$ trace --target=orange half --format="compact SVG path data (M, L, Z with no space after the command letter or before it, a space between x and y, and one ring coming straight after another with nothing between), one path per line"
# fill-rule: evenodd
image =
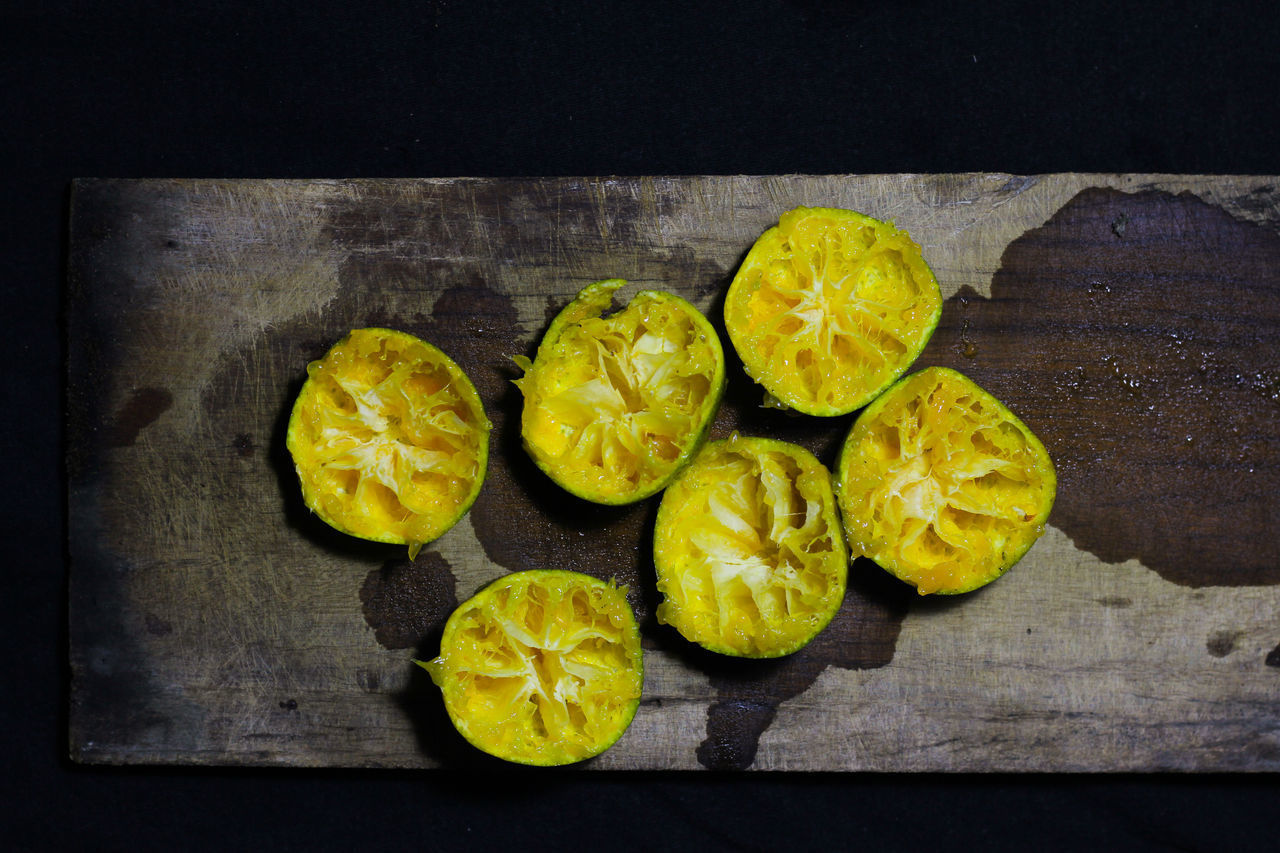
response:
M916 587L919 593L957 594L974 590L998 578L1017 562L1043 533L1056 493L1056 473L1047 451L1030 429L993 396L955 370L935 366L909 376L894 385L859 415L844 442L836 470L838 498L851 551L869 557L898 578Z
M920 249L905 231L857 212L843 209L801 207L784 214L777 225L764 232L752 247L729 287L724 310L727 332L749 375L768 392L767 403L817 416L838 416L862 407L905 372L923 350L940 319L942 302L939 286Z
M764 658L791 654L806 645L830 622L843 600L846 585L847 553L829 472L810 452L796 445L771 439L735 435L730 440L710 442L663 495L656 523L654 549L658 592L664 597L657 610L658 621L674 626L684 637L712 651L733 656Z
M407 333L378 327L351 331L322 358L307 366L308 376L293 407L287 431L287 445L295 464L305 502L324 522L349 535L380 542L409 545L411 555L446 532L467 512L479 493L486 472L490 426L478 394L463 370L438 348Z
M623 588L576 572L560 570L535 570L513 573L494 582L456 609L444 626L440 655L430 662L419 662L441 690L447 713L461 735L480 750L514 763L549 766L573 763L598 755L616 742L628 728L638 708L643 684L643 663L638 627Z
M712 326L694 306L676 295L658 291L640 291L623 310L604 316L615 291L626 282L615 279L588 285L552 322L533 360L515 359L525 372L516 382L524 397L521 430L524 446L535 463L563 489L592 502L623 505L644 499L665 487L703 443L724 392L725 374L723 350Z

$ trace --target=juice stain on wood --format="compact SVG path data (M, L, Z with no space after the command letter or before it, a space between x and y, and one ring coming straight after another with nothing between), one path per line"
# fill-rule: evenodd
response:
M1050 523L1067 533L1079 547L1112 564L1135 558L1169 581L1191 587L1280 584L1280 538L1239 535L1243 530L1273 529L1280 518L1280 300L1280 233L1241 221L1187 193L1127 192L1095 188L1080 192L1043 225L1022 235L1006 248L988 300L966 290L947 301L937 333L915 368L940 363L963 371L1011 407L1043 441L1055 462L1060 482Z
M129 447L134 445L140 432L156 420L162 414L172 406L173 396L168 390L148 387L134 390L113 418L109 433L108 446L115 448Z
M1243 630L1223 630L1213 631L1206 640L1206 651L1214 657L1220 658L1225 657L1236 650L1238 641L1246 634Z
M699 650L689 663L706 672L718 695L708 710L706 737L697 749L698 760L706 768L720 770L745 769L755 761L760 737L773 721L781 703L805 692L829 665L851 670L881 667L891 662L901 624L916 593L864 558L850 564L849 585L843 605L829 625L809 645L789 657L767 660L736 659Z
M430 635L439 630L458 604L456 592L456 579L449 564L437 553L424 551L415 562L404 559L389 560L383 567L369 572L360 590L360 597L366 622L374 629L376 641L386 649L415 649Z

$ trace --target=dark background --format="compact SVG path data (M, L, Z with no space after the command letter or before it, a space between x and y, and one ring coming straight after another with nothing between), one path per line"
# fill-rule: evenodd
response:
M0 11L0 158L6 177L2 210L4 470L4 622L0 847L23 849L488 849L536 847L766 849L1023 849L1275 850L1280 788L1275 777L771 775L542 773L482 774L78 767L66 760L66 520L62 465L65 231L68 183L74 177L358 177L1064 171L1279 174L1280 170L1280 17L1274 4L923 2L876 3L781 0L722 3L313 2L255 4L19 2Z

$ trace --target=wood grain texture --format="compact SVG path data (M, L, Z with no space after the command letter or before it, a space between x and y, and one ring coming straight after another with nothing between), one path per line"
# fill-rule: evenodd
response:
M1280 277L1280 179L1266 177L929 175L291 181L78 181L73 188L68 293L68 437L72 758L86 763L407 767L491 766L451 731L434 688L409 658L429 654L446 615L485 582L508 571L549 565L624 581L643 627L647 671L643 705L625 738L583 769L702 769L933 771L1280 771ZM551 316L588 282L614 277L684 295L718 324L728 282L754 238L797 204L848 207L897 222L920 242L946 297L942 323L919 363L956 366L1003 400L1044 440L1059 469L1061 488L1048 533L1006 577L973 595L924 600L863 559L851 565L849 595L832 625L810 647L782 661L733 661L698 652L656 621L649 539L658 498L624 509L590 505L559 493L520 450L513 354L530 355ZM438 344L471 374L495 426L489 479L468 517L418 556L333 533L302 506L282 431L307 365L352 327L399 327ZM759 406L760 394L730 358L730 385L712 434L744 431L801 442L829 464L852 420L790 417Z

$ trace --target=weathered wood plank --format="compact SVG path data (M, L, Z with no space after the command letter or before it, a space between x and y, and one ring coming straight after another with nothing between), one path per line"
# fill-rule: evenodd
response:
M1280 179L1263 177L934 175L275 181L77 181L72 200L68 341L72 757L81 762L416 767L486 763L447 726L434 689L409 659L430 649L448 611L490 578L517 569L556 565L622 580L645 627L647 696L630 732L589 768L722 768L921 771L1058 770L1274 771L1280 768L1280 280ZM748 246L783 211L799 204L842 205L896 221L920 241L947 298L943 321L920 363L956 366L1003 399L1043 438L1059 468L1061 486L1049 533L1009 575L980 592L946 602L921 599L863 560L853 564L849 595L837 619L811 647L781 662L714 659L656 624L649 537L657 499L629 508L601 508L563 496L526 459L520 447L512 354L530 354L548 320L582 285L610 276L683 294L718 323L725 288ZM351 327L397 326L435 342L470 372L496 428L489 480L468 518L417 557L338 535L310 516L297 494L282 428L308 363ZM830 464L850 419L792 418L758 406L760 395L731 360L731 384L714 431L775 435L807 445Z

